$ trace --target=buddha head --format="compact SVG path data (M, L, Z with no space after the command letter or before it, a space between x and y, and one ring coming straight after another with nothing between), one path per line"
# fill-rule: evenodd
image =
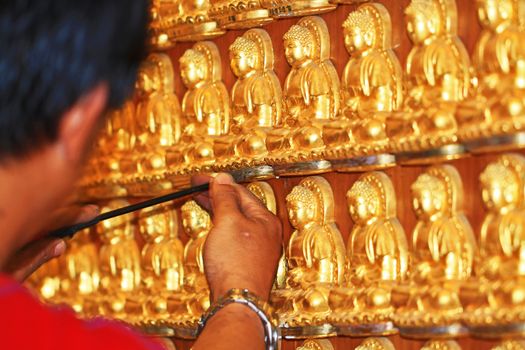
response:
M411 186L414 210L418 219L426 221L438 216L438 214L443 214L448 210L447 191L447 186L441 179L423 172Z
M484 28L495 30L502 24L509 24L513 22L518 14L517 6L514 5L520 0L477 0L478 17L481 24Z
M211 219L208 213L194 201L190 200L181 207L181 211L182 225L184 229L188 236L194 239L198 237L202 233L207 233L211 228Z
M247 185L247 189L264 204L267 209L274 214L276 214L277 208L276 200L274 192L272 188L268 183L264 182L253 182Z
M180 63L180 70L182 79L184 83L188 89L193 89L200 83L208 80L208 74L207 59L203 53L193 49L188 49L182 56L179 61Z
M292 25L290 29L285 34L283 38L284 42L285 55L288 63L293 67L297 67L301 65L305 62L313 58L313 53L315 42L315 38L312 32L306 27L298 25Z
M334 350L334 348L330 340L326 339L309 339L304 342L302 346L296 348L296 350Z
M373 338L368 338L363 341L359 346L354 349L356 350L395 350L395 348L391 341L387 338L379 337L371 337Z
M160 73L158 67L154 63L149 61L144 61L141 65L139 69L136 85L136 90L139 97L147 96L156 91L160 90L161 86L161 80Z
M325 339L309 339L305 341L303 345L298 347L296 350L334 350L334 347L330 341L331 340Z
M416 45L422 44L428 39L432 37L441 35L443 21L444 21L443 15L440 7L436 0L412 0L410 4L405 11L408 35L411 41Z
M502 209L513 209L519 206L521 201L520 196L522 192L520 189L520 180L515 172L510 167L506 166L500 162L494 162L487 166L480 176L480 180L482 191L482 198L488 210L493 211L498 211Z
M351 12L343 24L345 46L350 55L363 52L372 48L376 45L377 37L377 30L375 26L375 19L370 12L361 8L355 11Z
M138 225L140 233L145 240L151 243L160 241L167 237L175 237L177 236L174 212L169 206L160 206L150 207L142 210L139 214Z
M134 234L132 223L132 218L131 214L127 214L103 221L97 226L97 232L105 243L114 243L120 239L125 238L133 238ZM126 200L113 200L101 209L101 213L104 213L121 208L130 205Z
M365 225L371 221L369 220L385 215L382 213L381 194L378 188L377 188L370 182L358 179L347 193L347 200L350 214L353 222L359 225Z
M318 204L316 196L313 191L303 186L295 186L286 198L287 209L290 222L295 229L301 230L308 224L316 221L319 219Z
M229 48L230 56L230 65L233 72L238 78L242 78L259 68L260 62L261 60L257 43L243 36L239 36Z
M136 90L139 97L146 97L155 92L173 92L174 88L173 77L173 68L171 60L168 55L155 53L148 56L148 57L141 65L139 69L136 85Z

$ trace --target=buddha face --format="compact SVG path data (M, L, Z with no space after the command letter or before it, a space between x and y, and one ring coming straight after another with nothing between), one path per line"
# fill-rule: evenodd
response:
M378 215L378 205L377 200L373 199L368 199L363 196L359 195L356 196L352 195L348 195L347 198L349 210L350 215L354 223L359 224L365 224L371 219Z
M114 238L131 237L133 236L133 231L132 231L130 222L124 217L118 217L104 221L98 226L97 231L101 236L104 241L110 243Z
M310 58L311 54L311 47L302 45L298 40L289 39L291 40L285 40L284 45L285 51L285 55L288 63L293 67L299 66Z
M436 214L443 212L446 208L446 193L443 191L436 191L432 189L427 187L428 188L418 188L417 190L413 190L413 207L417 217L423 220L429 219Z
M287 204L289 220L293 227L297 229L301 229L309 223L313 222L315 219L315 207L301 201L287 201Z
M205 76L206 68L201 66L194 62L186 62L180 66L182 80L186 87L190 89L193 88L201 82L205 80Z
M256 57L248 55L245 51L238 51L240 52L231 53L230 58L231 58L230 65L233 72L237 77L241 78L245 76L251 72L255 70L255 65Z
M139 97L143 97L149 95L154 92L160 90L160 83L157 75L155 69L142 67L139 72L136 84L136 89Z
M206 215L196 210L182 210L181 212L182 224L185 231L191 238L196 238L199 233L207 229L209 225L209 219L204 216Z
M515 182L510 183L501 181L497 181L500 179L494 179L491 181L482 181L482 198L488 210L498 209L511 206L512 207L516 207L519 201L518 194L519 196L518 184Z
M140 232L144 238L148 241L154 240L158 237L161 237L170 233L170 225L169 218L167 213L162 213L156 214L150 213L152 214L142 217L139 221L139 226Z
M490 28L495 29L501 24L511 20L515 14L511 0L477 0L478 17L482 26L486 28Z
M373 38L373 33L369 32L365 33L358 27L353 27L349 28L344 28L344 38L345 46L350 55L357 53L362 52L368 49L372 46Z
M435 28L435 21L427 18L421 13L417 11L410 11L406 14L407 32L409 37L412 42L416 45L421 44L435 33L437 32L437 28Z

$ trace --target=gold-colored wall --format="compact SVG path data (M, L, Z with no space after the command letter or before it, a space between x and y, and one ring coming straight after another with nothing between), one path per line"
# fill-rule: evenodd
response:
M483 206L480 194L478 177L484 167L499 155L494 153L477 156L471 156L451 162L461 174L465 191L465 212L478 238L481 223L486 212ZM397 208L399 219L406 231L409 239L416 222L411 203L410 186L425 167L420 166L397 166L386 171L393 181L396 191L398 203ZM322 175L331 183L335 198L336 221L346 241L352 228L352 224L346 203L345 194L360 174L329 173ZM331 38L331 57L340 75L349 57L344 46L341 25L355 5L340 5L335 11L322 15L329 27ZM405 0L379 1L387 7L392 18L395 51L403 64L411 47L404 25L403 12L409 1ZM459 35L471 53L480 31L476 13L474 0L457 0L459 16ZM275 52L275 70L282 84L290 69L284 57L282 38L284 34L291 25L297 22L299 18L274 21L265 27L272 38ZM242 35L242 30L228 32L214 41L220 49L223 67L223 78L228 88L232 88L235 78L229 67L228 48L238 36ZM284 200L287 193L301 181L299 176L269 180L275 192L278 202L278 211L281 218L287 217ZM185 50L190 49L193 43L178 43L176 47L168 52L173 61L176 74L175 78L177 95L182 100L185 90L179 74L179 58ZM466 338L457 340L463 349L491 349L497 342ZM339 337L330 339L336 350L355 348L364 339ZM404 340L399 336L390 337L397 349L420 349L425 341ZM304 341L284 341L283 350L292 350ZM175 340L178 349L189 349L192 342ZM288 240L292 230L289 222L285 219L284 224L285 239Z

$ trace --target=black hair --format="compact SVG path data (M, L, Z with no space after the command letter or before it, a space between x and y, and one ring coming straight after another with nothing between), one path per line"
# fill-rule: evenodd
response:
M147 37L148 0L0 0L0 160L12 156L23 156L46 142L55 141L61 116L84 94L101 82L107 82L109 86L109 108L115 108L122 104L132 91L139 64L144 57Z

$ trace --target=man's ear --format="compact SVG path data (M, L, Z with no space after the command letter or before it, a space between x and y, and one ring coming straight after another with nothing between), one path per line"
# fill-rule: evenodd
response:
M107 83L99 83L80 98L64 115L60 123L58 142L68 162L69 161L79 161L84 157L94 134L97 128L98 122L106 107L109 93L109 89Z

